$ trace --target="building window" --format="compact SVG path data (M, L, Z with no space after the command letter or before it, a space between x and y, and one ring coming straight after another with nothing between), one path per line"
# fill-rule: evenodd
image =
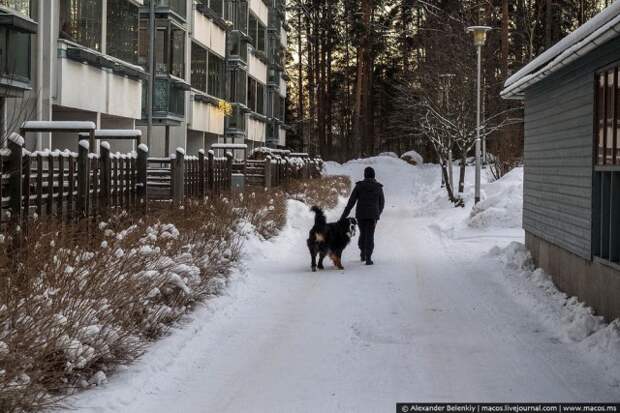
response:
M620 263L620 198L620 151L618 137L620 130L620 95L619 68L617 67L597 74L595 121L596 128L595 143L596 148L593 196L594 203L592 224L593 226L592 237L593 255L607 261Z
M172 35L171 42L171 60L172 64L170 73L174 76L181 78L185 78L185 32L183 29L173 26L171 31Z
M265 32L266 34L265 26L261 24L259 20L251 12L249 15L249 19L248 34L251 38L251 43L254 48L261 51L265 52Z
M248 108L255 112L256 112L256 89L257 81L250 77L248 79L248 90L247 94L248 104L247 103Z
M14 10L23 15L27 16L31 16L31 0L0 0L0 5L7 7Z
M597 165L616 165L620 164L620 146L618 141L619 123L618 115L620 111L618 101L619 93L618 68L614 68L598 74L598 82L596 102L597 106L596 110L597 140Z
M228 1L228 6L226 10L226 19L233 22L233 30L237 30L247 34L248 24L248 2L245 0L241 0L237 2Z
M225 64L224 60L213 53L209 52L208 56L208 93L211 95L224 100L225 94Z
M133 64L138 64L139 24L139 7L126 0L108 0L107 13L107 28L106 53L110 55Z
M207 50L192 41L191 68L191 84L193 88L206 93L207 91Z
M221 18L225 17L224 16L224 0L198 0L198 3L205 5L216 15Z
M69 40L95 50L101 50L102 30L102 0L60 0L60 28L59 37L63 39Z
M185 31L181 28L165 20L159 22L156 28L155 41L155 65L157 74L170 75L180 78L185 79ZM149 39L148 28L148 19L141 19L140 24L139 59L139 64L148 70Z
M230 73L230 99L232 102L239 103L246 105L247 103L246 99L247 87L247 75L245 71L238 69L233 69Z
M265 115L265 107L264 103L265 91L265 86L259 82L257 84L256 100L257 98L256 108L256 112L261 113L259 114Z

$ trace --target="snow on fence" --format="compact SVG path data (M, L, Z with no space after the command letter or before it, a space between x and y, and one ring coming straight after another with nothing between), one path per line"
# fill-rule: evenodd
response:
M51 217L68 222L82 218L103 215L114 209L132 209L145 208L149 201L170 201L181 203L187 198L198 198L217 195L232 190L232 176L235 171L242 172L247 186L273 187L287 184L290 179L308 179L321 176L322 161L303 154L282 157L269 155L261 160L247 160L243 164L235 165L231 154L227 153L225 157L215 157L214 152L199 151L198 156L187 156L180 147L171 157L159 158L149 157L146 145L138 145L138 151L128 154L112 153L107 142L101 142L100 154L90 153L90 146L87 140L80 141L77 153L68 151L50 151L28 152L24 147L23 139L8 139L8 148L0 150L0 223L22 226L35 217Z

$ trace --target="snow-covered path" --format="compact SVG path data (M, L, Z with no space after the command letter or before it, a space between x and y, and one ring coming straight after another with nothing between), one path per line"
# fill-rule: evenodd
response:
M355 259L359 255L354 244L345 252L345 271L310 272L305 240L312 218L305 205L291 201L289 205L289 224L274 242L250 244L246 271L232 280L228 295L216 299L192 315L192 320L158 343L137 363L112 378L104 388L82 393L71 402L82 412L231 412L250 409L254 412L332 412L352 410L362 412L390 412L398 401L610 401L619 399L620 384L574 346L561 340L555 330L545 327L530 309L522 305L499 278L504 266L485 253L493 246L522 240L522 231L514 228L484 232L459 227L460 218L443 213L438 203L423 209L420 197L427 197L438 184L436 169L404 167L395 160L378 165L378 178L386 183L387 208L378 228L375 267L365 267ZM359 174L366 163L360 162L341 169L333 166L333 172Z

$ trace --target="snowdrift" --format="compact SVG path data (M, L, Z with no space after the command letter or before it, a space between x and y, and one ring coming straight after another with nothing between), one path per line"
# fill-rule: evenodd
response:
M513 242L503 248L495 247L488 253L505 265L504 281L508 282L516 299L529 308L551 329L556 331L562 340L567 343L576 343L579 348L600 361L611 371L620 369L620 320L616 320L609 324L605 323L603 317L595 315L593 309L577 299L562 292L555 286L550 275L534 265L530 254L523 243Z
M522 224L523 184L523 168L516 168L500 179L484 186L483 198L480 203L474 206L466 223L472 228L487 229L492 227L515 228L520 228Z

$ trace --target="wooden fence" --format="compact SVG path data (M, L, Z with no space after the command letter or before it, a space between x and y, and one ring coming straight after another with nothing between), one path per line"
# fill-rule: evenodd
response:
M287 184L290 179L306 179L320 176L322 161L309 158L288 158L267 156L264 160L249 160L236 165L231 154L224 157L215 157L213 152L199 151L198 156L188 156L179 148L173 156L166 158L149 157L147 145L139 145L137 152L129 154L112 153L108 144L102 141L100 154L90 153L88 140L80 141L78 152L58 151L28 152L23 147L23 140L10 139L7 148L0 151L0 224L22 225L35 217L53 217L67 222L85 217L104 215L115 209L131 209L146 208L148 202L169 201L180 203L187 198L203 198L207 196L216 196L231 190L233 170L240 167L243 172L246 186L274 187Z

